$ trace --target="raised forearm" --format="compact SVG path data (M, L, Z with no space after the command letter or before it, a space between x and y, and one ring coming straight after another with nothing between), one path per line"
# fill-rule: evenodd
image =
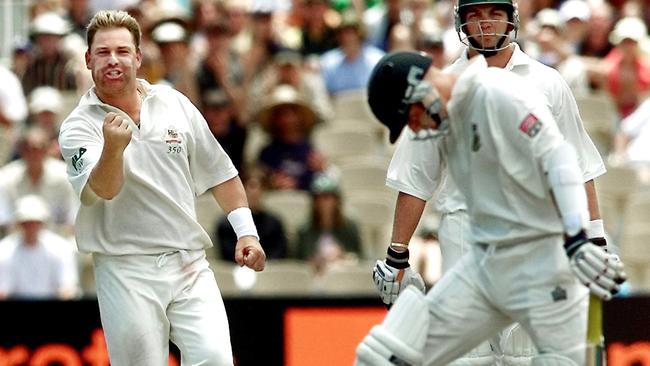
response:
M98 162L91 172L88 184L95 194L103 199L110 200L116 196L120 191L124 183L124 175L123 156L126 148L130 142L132 134L130 125L125 118L113 112L108 112L104 120L103 129L104 143L102 153Z
M124 183L123 152L108 151L105 147L97 164L93 169L90 175L88 183L95 194L100 197L106 200L110 200L116 196L120 191Z

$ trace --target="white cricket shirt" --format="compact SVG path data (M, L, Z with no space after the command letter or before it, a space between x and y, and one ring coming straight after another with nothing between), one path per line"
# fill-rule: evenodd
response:
M536 61L521 51L517 44L514 44L515 50L505 69L523 77L528 88L534 88L544 94L546 102L563 136L576 150L584 181L592 180L606 172L604 163L595 146L585 130L575 100L568 86L557 71ZM419 140L408 137L413 132L406 127L401 137L388 170L386 184L390 187L413 195L424 200L430 200L436 192L436 209L442 213L449 213L465 208L464 198L457 190L453 181L446 172L444 164L440 164L440 156L436 155L430 158L413 158L417 153L408 153L403 151L413 150L417 152L433 151L437 149L433 146L439 143L440 139ZM459 75L470 64L466 51L455 62L447 67L444 71ZM407 174L410 169L421 172L417 174ZM428 179L437 176L436 180Z
M563 232L563 226L555 207L543 168L546 156L564 141L543 96L534 89L529 88L525 80L517 75L499 68L488 68L483 57L477 57L456 82L448 105L450 133L444 145L447 150L450 173L467 202L473 241L498 244L516 244Z
M208 235L197 222L194 198L207 190L236 176L238 172L227 155L208 129L207 123L197 109L185 96L169 87L161 85L152 85L141 79L137 80L145 91L140 114L139 129L124 112L100 101L92 88L82 97L80 103L62 125L59 140L70 182L82 202L76 221L76 238L80 251L114 255L133 254L156 254L180 249L191 250L204 249L212 245ZM93 202L81 196L92 169L99 159L103 145L102 124L108 111L119 113L130 121L133 132L131 141L124 152L125 182L119 194L110 201L98 199Z

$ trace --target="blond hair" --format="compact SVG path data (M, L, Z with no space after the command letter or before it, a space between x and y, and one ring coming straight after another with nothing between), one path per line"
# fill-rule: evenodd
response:
M117 10L102 10L97 12L91 20L87 28L87 39L88 49L90 49L96 33L101 29L122 28L126 28L132 35L136 49L139 49L141 37L141 30L139 25L135 19L125 11Z

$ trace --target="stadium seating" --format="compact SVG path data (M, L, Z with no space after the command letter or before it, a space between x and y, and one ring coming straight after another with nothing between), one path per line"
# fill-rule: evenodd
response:
M348 196L353 196L360 192L361 193L375 192L380 195L390 194L393 191L385 185L387 168L390 160L374 156L369 157L357 157L342 160L338 166L340 170L342 191Z
M342 159L353 156L374 156L379 154L381 146L375 133L367 129L350 126L349 127L329 128L320 128L314 132L313 137L314 144L318 151L322 152L332 162L336 164Z
M274 191L267 191L262 198L262 204L268 211L277 215L282 220L290 246L294 241L299 226L308 219L311 213L311 196L308 192L296 190L278 190ZM294 248L289 247L289 253L295 253Z
M376 192L371 192L365 193L359 192L346 198L346 209L357 221L361 225L362 243L362 257L368 259L384 258L386 246L390 241L394 212L396 193L380 194Z
M375 295L377 292L372 279L372 269L374 265L374 261L363 261L359 263L344 264L335 266L314 279L314 290L320 294L338 296L362 296Z
M336 95L332 98L332 102L334 110L334 118L349 118L358 119L379 126L379 124L370 110L367 103L367 96L365 90L358 91L352 91L340 93Z
M609 165L607 173L597 178L595 182L600 209L601 214L607 231L615 241L621 237L624 226L625 211L630 200L630 196L639 189L640 183L636 169L627 165Z
M254 281L252 285L249 289L243 291L253 295L272 296L305 295L311 293L312 289L312 274L313 270L308 262L295 260L269 260L263 272L254 272Z

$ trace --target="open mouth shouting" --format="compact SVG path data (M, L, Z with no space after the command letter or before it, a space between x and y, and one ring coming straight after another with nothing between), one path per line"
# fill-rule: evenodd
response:
M111 69L104 73L105 78L109 80L118 80L122 78L123 72L117 69Z

